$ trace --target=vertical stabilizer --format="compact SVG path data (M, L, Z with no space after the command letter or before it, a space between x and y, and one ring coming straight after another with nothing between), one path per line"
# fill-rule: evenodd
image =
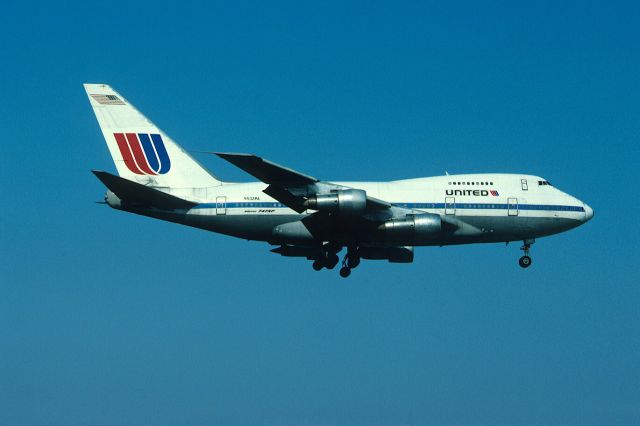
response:
M143 115L123 97L106 84L84 84L84 86L118 172L121 177L149 186L172 188L191 188L216 186L222 183L195 160L188 153Z

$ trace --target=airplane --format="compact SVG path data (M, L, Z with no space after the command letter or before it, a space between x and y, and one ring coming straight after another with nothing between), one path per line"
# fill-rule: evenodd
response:
M107 84L83 84L117 170L117 175L105 171L91 170L106 187L105 201L111 208L245 239L266 242L275 247L271 251L282 256L306 258L312 262L313 270L332 269L340 262L339 253L346 248L339 272L346 279L362 260L386 260L393 263L411 263L414 259L414 247L522 241L519 265L527 269L532 263L529 249L536 239L570 230L590 220L595 212L587 204L553 186L548 180L535 175L495 173L448 175L382 182L332 182L319 179L251 154L213 153L256 178L260 182L242 183L224 182L211 173Z

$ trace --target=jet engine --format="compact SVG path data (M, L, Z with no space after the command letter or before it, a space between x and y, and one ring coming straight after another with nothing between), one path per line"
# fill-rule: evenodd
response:
M338 191L328 194L321 194L312 196L307 199L304 204L307 208L314 210L330 212L337 212L345 214L358 214L364 212L366 208L367 200L366 191L357 189L347 189Z
M398 242L419 242L434 239L440 236L442 229L442 222L440 216L436 214L424 213L426 214L410 215L400 219L392 219L381 224L377 229L382 232L384 240Z

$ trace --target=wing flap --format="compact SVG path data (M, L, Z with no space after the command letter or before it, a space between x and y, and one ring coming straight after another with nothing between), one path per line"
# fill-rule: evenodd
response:
M304 199L298 196L294 195L283 187L271 184L267 188L262 191L271 197L297 212L297 213L301 213L306 210L306 208L303 203L304 203Z

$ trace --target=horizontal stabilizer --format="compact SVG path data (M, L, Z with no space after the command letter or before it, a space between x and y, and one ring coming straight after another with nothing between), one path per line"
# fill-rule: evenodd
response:
M103 171L91 170L105 186L119 198L125 202L164 209L188 209L198 204L197 203L185 200L152 188Z
M230 162L265 183L272 184L286 184L286 186L306 185L318 182L316 178L303 174L291 169L277 164L257 156L249 154L215 153L220 157Z

